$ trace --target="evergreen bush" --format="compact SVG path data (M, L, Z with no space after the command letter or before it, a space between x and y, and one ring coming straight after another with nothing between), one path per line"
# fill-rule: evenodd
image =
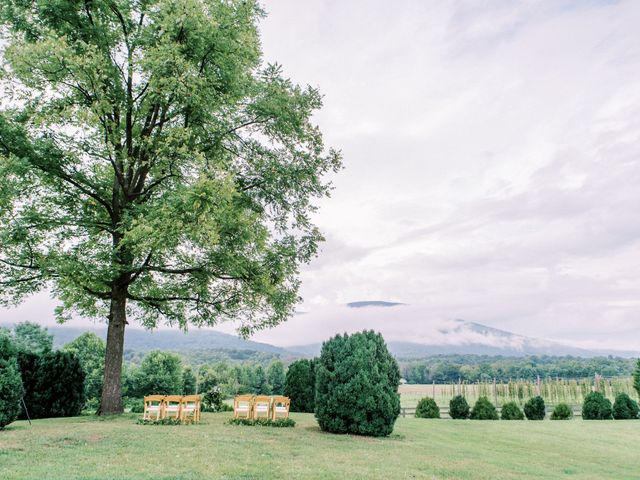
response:
M613 406L613 418L617 420L632 419L638 419L639 410L638 403L632 399L627 394L623 392L618 394L615 399Z
M313 413L315 408L315 377L314 360L302 359L290 364L285 376L284 389L284 395L290 398L291 403L290 406L291 411L296 412Z
M80 414L85 403L85 373L78 357L73 352L59 351L44 354L40 359L39 364L40 406L44 406L43 414L49 417L60 417L75 416Z
M425 397L420 400L417 405L415 415L416 418L440 418L440 410L437 404L434 399L429 397Z
M565 403L558 403L555 407L551 415L551 420L567 420L573 418L573 412L570 406Z
M23 381L25 393L24 398L31 418L41 418L75 416L80 414L85 402L85 372L76 354L69 351L53 351L40 355L28 352L20 352L18 356L18 362Z
M582 418L585 420L608 420L612 418L612 406L610 401L600 392L591 392L585 397L582 409Z
M400 371L396 360L389 352L382 336L372 331L365 331L361 333L338 335L323 344L322 351L316 365L316 384L315 415L322 430L335 433L348 433L375 436L387 436L392 432L396 420L400 412L400 398L398 392L400 381Z
M476 402L470 414L470 418L474 420L497 420L499 419L497 411L495 407L489 400L486 396L480 396Z
M449 414L452 419L468 419L470 412L470 408L465 398L461 395L457 395L450 400L449 407Z
M525 419L524 414L520 408L517 403L513 402L508 402L504 404L501 410L501 420L521 420Z
M537 396L531 398L525 403L524 410L525 415L528 420L544 420L546 413L546 409L544 400L541 396Z
M23 393L23 387L16 357L16 350L10 339L6 336L0 334L0 430L17 419L21 409L20 401Z

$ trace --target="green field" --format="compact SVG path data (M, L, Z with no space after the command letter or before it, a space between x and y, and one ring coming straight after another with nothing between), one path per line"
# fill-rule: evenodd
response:
M142 426L135 423L137 415L126 415L105 420L90 416L61 419L35 420L31 426L25 421L16 422L0 433L0 479L200 479L204 478L241 479L441 479L522 479L527 478L636 479L640 477L640 456L636 453L640 433L640 421L551 421L533 422L426 420L407 418L398 420L393 436L383 439L327 434L319 430L311 414L293 414L298 423L295 428L280 428L233 426L226 423L231 414L204 414L201 425L185 426Z

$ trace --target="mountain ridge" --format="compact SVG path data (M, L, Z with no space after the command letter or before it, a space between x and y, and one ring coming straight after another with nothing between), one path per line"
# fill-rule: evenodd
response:
M457 319L447 328L438 329L445 341L438 343L430 343L426 340L420 341L410 341L388 340L387 345L394 356L405 359L415 359L435 355L463 354L518 357L527 356L570 356L587 358L602 356L634 357L640 356L639 352L622 350L598 349L587 349L570 346L558 342L524 336L478 323ZM209 329L192 329L185 333L179 330L156 330L152 331L136 328L129 328L125 337L125 349L144 353L153 349L171 350L177 352L202 351L247 351L267 354L286 359L315 356L320 353L322 342L282 347L262 342L243 339L233 335ZM102 338L106 339L106 327L88 328L65 326L49 326L47 330L54 335L54 345L59 348L88 330ZM447 337L450 333L460 337L469 337L468 341L448 344Z

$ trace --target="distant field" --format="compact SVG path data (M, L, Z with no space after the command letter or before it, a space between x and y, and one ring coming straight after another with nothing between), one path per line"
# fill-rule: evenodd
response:
M229 414L204 414L202 424L194 426L143 426L135 424L136 414L106 420L90 417L38 420L30 427L27 422L16 422L0 433L0 476L3 480L26 479L142 479L165 480L226 479L509 479L638 479L640 470L640 457L637 453L640 421L574 421L511 422L399 419L392 437L381 439L321 433L311 414L293 414L298 424L295 428L240 427L226 424Z
M419 400L426 396L434 398L440 407L447 407L451 398L458 394L463 394L471 405L480 395L486 395L493 402L499 406L508 401L515 401L521 405L534 395L540 394L548 405L554 405L561 402L576 406L581 406L584 396L593 389L593 379L586 379L582 380L548 380L541 382L539 387L533 382L513 382L509 384L496 384L495 387L492 383L474 384L405 384L400 386L401 403L404 408L414 408ZM639 396L633 387L631 377L601 380L600 390L613 402L617 393L624 392L637 401Z

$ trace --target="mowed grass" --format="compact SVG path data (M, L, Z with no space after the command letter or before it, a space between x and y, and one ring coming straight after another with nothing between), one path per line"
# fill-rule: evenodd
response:
M393 435L382 439L322 433L312 414L292 414L297 423L296 428L282 428L235 426L227 424L230 414L204 414L202 424L187 426L144 426L135 424L138 414L106 419L91 417L37 420L31 426L25 421L16 422L0 433L0 479L11 479L281 479L522 479L526 478L635 479L640 478L640 456L637 451L640 434L640 421L551 421L533 422L429 420L407 418L398 420Z

